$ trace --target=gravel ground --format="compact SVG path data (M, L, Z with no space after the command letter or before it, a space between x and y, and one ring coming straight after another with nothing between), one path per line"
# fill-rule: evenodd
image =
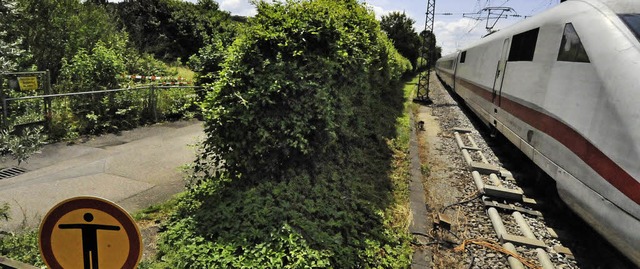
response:
M445 208L444 214L451 220L452 226L450 232L443 229L434 229L431 234L433 242L428 246L433 254L432 268L509 268L505 254L473 244L468 245L465 252L457 252L452 249L466 239L485 239L498 242L498 239L481 199L477 199L454 206L446 206L477 196L477 190L462 154L456 143L453 128L465 128L471 130L470 136L481 150L489 164L508 168L515 179L500 179L504 187L513 188L517 186L536 185L526 182L533 182L541 176L527 159L513 153L513 149L503 145L502 140L489 138L486 129L480 128L477 118L470 120L467 114L441 85L434 73L430 95L433 105L416 105L413 111L416 121L424 121L424 130L418 133L427 207L432 214L440 212ZM601 240L583 239L598 236L583 223L578 225L579 229L563 227L563 222L580 223L573 214L565 212L555 206L556 201L548 202L542 197L543 202L554 205L551 214L540 208L544 217L538 217L522 214L535 236L550 248L545 249L556 268L635 268L624 264L619 253L602 254L600 249L612 248ZM508 233L515 235L523 235L510 212L499 211ZM515 246L519 254L538 263L535 248ZM554 228L569 229L573 232L563 231L561 240L554 238L548 230L549 223L554 224ZM568 246L577 257L557 253L551 248L556 245ZM525 195L529 197L540 196L535 191L531 193L529 189L525 187ZM493 185L488 176L482 176L484 183ZM470 145L467 135L460 135L466 145ZM480 161L479 155L472 154L472 159ZM515 204L525 208L527 205ZM585 237L585 230L590 233ZM590 241L585 247L585 240Z

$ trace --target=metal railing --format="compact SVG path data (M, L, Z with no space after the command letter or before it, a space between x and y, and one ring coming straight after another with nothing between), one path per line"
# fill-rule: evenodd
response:
M147 85L114 89L99 90L93 91L75 92L51 94L46 94L29 96L15 97L9 97L4 95L0 96L2 107L2 124L6 127L9 121L10 113L9 103L19 101L36 100L40 99L45 101L46 105L51 103L51 99L58 98L71 97L87 95L92 95L108 93L125 92L148 90L150 91L149 99L156 98L155 93L156 90L171 89L193 89L197 92L203 90L203 87L197 86L163 86L152 84L151 85ZM157 110L155 102L149 102L154 104L152 114L153 112L154 122L158 120ZM51 118L49 117L45 117L45 127L50 124ZM44 114L51 114L51 111L44 111ZM50 105L49 105L47 109L51 109Z

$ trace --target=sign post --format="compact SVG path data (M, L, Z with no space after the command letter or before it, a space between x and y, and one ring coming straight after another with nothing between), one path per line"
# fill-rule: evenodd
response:
M136 268L142 255L142 243L139 230L130 215L117 205L107 200L95 197L77 197L60 202L49 211L41 224L39 232L40 251L43 259L50 269L104 269L115 268L132 269Z

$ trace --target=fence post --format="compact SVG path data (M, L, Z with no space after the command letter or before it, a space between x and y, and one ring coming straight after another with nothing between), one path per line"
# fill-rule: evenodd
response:
M0 88L0 97L2 108L2 127L5 128L8 126L7 120L8 114L7 102L5 93L4 89Z
M150 104L150 107L152 107L153 111L154 122L158 122L157 111L157 101L155 89L155 85L152 84L150 90L151 91L150 102L153 104Z
M44 98L45 108L44 107L45 111L44 110L45 116L45 131L48 132L51 130L52 120L53 115L52 114L52 102L50 97L46 97ZM45 95L50 95L52 92L51 87L51 83L50 72L48 68L45 73L46 81L45 79L46 84L45 89Z

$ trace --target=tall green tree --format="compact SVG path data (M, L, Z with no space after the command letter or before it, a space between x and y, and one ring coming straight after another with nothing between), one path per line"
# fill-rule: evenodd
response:
M435 61L441 57L442 48L436 45L436 35L429 31L423 30L420 34L420 45L421 43L420 52L422 56L423 51L425 55L433 57L429 61L430 68L435 65ZM434 51L433 54L429 54L428 49L433 47Z
M18 5L24 15L18 23L24 38L24 48L33 55L32 62L40 70L50 70L54 83L59 74L63 59L70 60L81 49L90 50L100 41L110 45L123 37L117 29L115 21L104 6L97 5L91 2L82 3L78 0L18 0Z
M161 59L172 61L178 58L185 60L199 51L210 38L223 32L224 25L231 19L229 14L220 10L218 4L212 0L201 0L197 3L172 0L128 0L117 4L117 11L126 30L129 34L130 40L137 49L144 53L150 53Z
M394 45L398 52L410 61L415 69L419 55L420 44L420 38L413 28L415 21L404 13L396 12L392 12L381 17L381 27L383 31L387 33L388 37L393 41Z
M18 18L20 13L17 8L16 1L12 0L0 0L0 71L4 71L15 70L19 65L22 62L26 59L26 52L20 48L21 39L17 32L17 28L14 23Z
M125 28L129 35L130 41L134 47L141 51L161 56L163 52L168 51L167 46L170 42L169 38L166 34L167 31L164 29L168 24L171 14L169 8L168 1L156 0L127 0L118 4L117 8L119 16Z

